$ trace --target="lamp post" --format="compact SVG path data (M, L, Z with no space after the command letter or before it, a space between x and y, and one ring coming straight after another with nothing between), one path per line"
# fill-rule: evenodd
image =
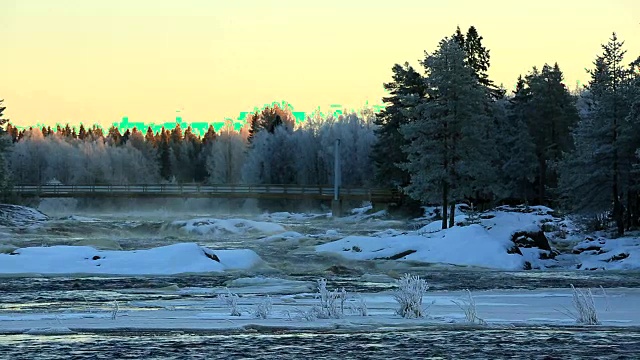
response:
M332 201L332 214L334 217L338 217L342 216L342 206L340 197L341 175L340 152L340 139L336 139L334 147L334 197Z

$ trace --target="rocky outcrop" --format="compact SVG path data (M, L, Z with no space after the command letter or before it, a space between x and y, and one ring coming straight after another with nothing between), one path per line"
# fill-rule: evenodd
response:
M11 227L28 226L48 220L48 216L35 209L23 206L6 204L0 204L0 225Z

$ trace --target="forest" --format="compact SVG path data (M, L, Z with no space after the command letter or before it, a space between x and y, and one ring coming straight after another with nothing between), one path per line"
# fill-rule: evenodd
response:
M442 228L454 226L455 204L466 203L482 207L516 203L541 204L591 216L608 213L619 235L640 224L640 58L625 59L624 43L613 33L588 70L590 81L582 88L571 91L564 83L563 73L559 64L537 64L518 78L515 90L509 91L495 84L489 77L490 54L476 28L471 26L465 33L459 28L425 54L417 69L408 63L392 65L392 80L384 85L388 95L383 99L386 106L379 114L367 109L335 117L314 113L298 124L288 108L274 105L253 113L240 131L235 131L230 122L217 133L212 126L204 136L196 136L190 127L167 129L154 133L150 128L121 131L114 127L107 129L63 126L19 130L0 114L3 136L0 142L2 175L0 185L7 193L13 184L43 184L54 178L65 184L209 183L220 184L331 184L333 180L333 146L335 139L341 139L342 186L381 187L399 189L407 196L399 207L417 209L424 204L441 205Z

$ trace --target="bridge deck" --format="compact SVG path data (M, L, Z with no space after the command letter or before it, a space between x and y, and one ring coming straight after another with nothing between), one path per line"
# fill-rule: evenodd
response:
M334 196L333 186L260 185L184 185L162 184L144 184L140 185L15 185L13 191L18 195L25 197L57 198L70 197L74 198L91 197L159 197L194 198L261 198L284 199L301 199L308 198L312 199L329 200ZM400 196L397 191L388 189L340 188L340 198L346 200L364 200L382 202L393 202Z

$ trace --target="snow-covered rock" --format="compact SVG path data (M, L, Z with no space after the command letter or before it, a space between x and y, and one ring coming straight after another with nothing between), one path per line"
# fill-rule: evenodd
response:
M256 232L270 234L280 233L285 231L284 227L278 224L267 222L261 222L243 219L225 219L203 218L172 222L171 226L181 229L186 232L204 235L211 234L216 235L228 233L237 234L241 234L251 232Z
M521 255L507 253L512 244L509 239L502 239L491 236L487 230L478 224L462 227L454 227L448 230L429 237L418 235L406 235L387 237L350 236L340 240L317 246L316 251L337 253L347 258L357 260L371 260L375 259L420 261L420 262L475 266L511 270L522 269L525 263Z
M228 270L249 269L263 262L256 253L249 249L226 250L212 250L193 243L181 243L152 249L125 251L100 250L87 246L60 246L21 248L14 251L10 254L0 254L0 273L9 274L35 273L40 274L72 274L76 273L99 274L144 275L164 275L184 273L220 272Z
M636 237L624 237L616 239L596 238L588 238L575 246L572 250L579 260L578 269L591 270L621 270L640 269L640 238Z
M275 234L261 239L259 241L264 242L268 242L289 241L294 241L299 240L299 239L304 237L304 235L294 231L288 231L279 234Z
M6 204L0 204L0 225L11 227L22 226L27 226L43 222L49 219L48 216L35 209L23 206Z
M476 218L477 224L470 224L469 214L462 212L465 207L457 207L458 211L454 222L455 226L445 230L441 230L441 220L432 221L416 231L401 233L392 231L378 232L372 237L352 236L330 243L318 246L317 251L334 252L351 259L364 260L382 259L389 260L408 260L425 262L475 266L491 268L515 270L548 267L554 264L547 264L557 253L548 240L545 234L545 224L558 223L563 220L555 217L552 209L540 206L526 207L505 207L482 213Z

